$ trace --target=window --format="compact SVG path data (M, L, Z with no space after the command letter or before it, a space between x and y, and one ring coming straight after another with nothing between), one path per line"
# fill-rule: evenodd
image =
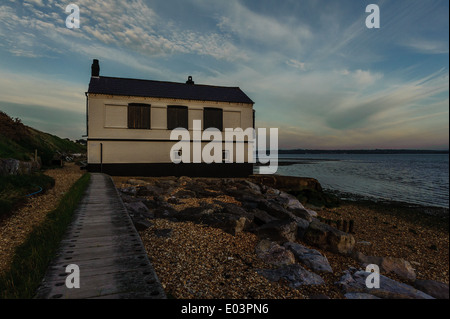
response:
M188 109L186 106L170 105L168 106L167 107L167 129L172 130L176 128L183 128L188 129Z
M150 104L129 103L128 106L128 128L133 129L150 129Z
M255 110L253 110L253 129L255 129Z
M220 130L221 132L223 129L223 110L218 108L204 108L203 118L204 128L205 129L212 128L216 128Z

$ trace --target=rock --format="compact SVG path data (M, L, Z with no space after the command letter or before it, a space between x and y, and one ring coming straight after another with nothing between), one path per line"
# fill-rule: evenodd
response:
M310 299L328 300L331 299L330 297L323 294L317 294L309 296Z
M252 213L248 212L244 209L237 205L233 203L225 203L227 204L223 205L222 213L233 215L235 215L239 217L245 217L246 221L245 227L244 228L245 230L249 229L252 225L254 219L254 215Z
M4 159L0 158L0 176L13 175L30 174L34 171L41 169L41 162L39 158L38 161L20 161L12 158Z
M180 176L178 179L178 183L181 185L185 185L191 182L192 180L192 178L187 176Z
M135 179L130 179L126 182L129 184L134 185L144 185L148 183L143 180Z
M331 273L333 272L327 258L318 251L313 249L310 249L300 244L291 242L286 242L283 246L287 249L291 251L299 262L306 266L310 269L315 272L320 272Z
M271 187L265 186L267 185L262 185L262 191L266 197L272 198L277 196L280 195L281 191L277 189Z
M255 194L244 193L240 192L238 196L233 196L237 199L242 203L242 207L246 208L247 209L254 209L258 207L260 201L265 200L262 196L254 195ZM229 194L230 196L230 192L226 192Z
M310 224L304 235L303 240L309 244L325 249L329 250L333 252L342 254L347 255L351 253L354 247L355 243L355 239L351 234L345 233L334 228L328 225L315 220L313 220Z
M296 263L295 262L295 258L292 252L277 244L268 240L263 240L258 243L255 249L257 256L265 262L277 266L282 266Z
M247 180L242 181L247 185L249 189L253 191L253 192L257 194L261 194L261 190L260 186L259 186L256 184Z
M143 231L150 227L152 224L151 222L144 218L136 216L135 215L132 219L134 225L137 231Z
M416 280L416 275L414 270L409 262L405 260L398 258L388 257L366 256L359 252L353 255L354 258L362 263L362 266L365 267L369 264L374 264L378 266L382 274L396 273L400 277L404 279L412 282Z
M347 293L344 295L346 299L382 299L380 298L370 294L365 293L351 292L349 293Z
M367 288L366 283L366 278L370 273L362 270L350 269L345 271L339 282L335 283L343 290L344 294L353 292L356 293L363 293L370 294L383 299L434 299L433 297L409 285L395 281L385 276L380 274L380 288Z
M171 218L176 217L177 219L179 214L178 211L173 208L170 204L166 203L166 205L161 205L155 209L153 211L155 217L158 218Z
M285 192L281 191L279 197L282 198L286 199L287 201L284 207L287 209L291 210L296 209L305 209L305 208L296 197L292 195Z
M122 192L120 192L120 196L123 202L126 203L141 201L143 201L143 199L141 198L128 195Z
M301 286L320 285L325 284L324 280L318 275L308 271L298 264L291 264L293 265L288 265L275 269L261 269L256 272L269 280L275 282L280 282L286 284L292 288L297 289L303 287Z
M252 209L250 212L253 216L253 221L257 226L261 226L262 225L273 221L276 220L273 216L269 215L267 212L254 208L256 209Z
M251 179L255 182L261 184L276 188L282 190L292 190L299 191L307 189L318 191L322 191L322 188L320 184L317 180L313 178L297 177L286 176L276 175L253 175Z
M243 231L244 229L250 222L246 217L233 214L223 213L222 214L221 209L211 205L195 207L189 207L183 210L176 215L177 219L185 221L191 221L195 223L198 223L221 229L233 235L235 235Z
M282 220L292 220L298 223L301 227L305 225L304 221L302 221L303 218L297 216L292 212L284 208L280 205L274 202L275 201L265 200L261 200L258 204L258 209L265 211L272 216L277 219Z
M167 190L172 187L176 187L179 186L178 183L171 179L159 179L155 182L156 186L157 186L165 190Z
M207 198L212 197L214 198L221 194L222 193L213 192L206 189L202 187L195 187L193 186L189 189L195 192L197 198Z
M304 235L310 224L311 223L306 220L298 218L296 221L298 227L297 232L297 237L298 239L302 239L304 236Z
M309 211L303 208L294 208L296 209L291 209L292 214L298 217L308 221L308 222L312 222L313 218Z
M216 214L204 215L200 218L200 222L209 226L222 229L224 231L234 236L242 232L248 223L248 220L244 217L240 217L235 215L219 213L214 213Z
M416 280L414 284L414 287L437 299L449 299L449 285L442 282L440 282L432 280Z
M155 236L162 238L167 238L172 236L173 232L173 230L171 229L158 229L154 231Z
M143 190L139 190L141 195L141 191L144 195L142 196L156 196L160 195L164 193L164 191L162 188L152 185L149 184L144 186L146 187L141 189Z
M194 198L196 197L196 193L190 190L189 190L184 189L180 190L172 196L174 196L176 198L183 199Z
M180 203L178 199L175 197L173 196L169 198L168 197L167 202L171 204L175 204L175 205Z
M276 220L271 222L270 222L261 226L256 229L256 233L258 237L264 239L268 238L274 241L283 243L287 241L296 241L297 229L298 227L296 221L286 220Z
M318 215L319 214L315 211L310 209L306 209L305 207L305 209L309 214L311 217L317 217Z
M154 214L150 212L148 208L143 202L139 201L136 201L132 202L124 203L124 205L127 209L128 213L135 216L142 216L148 218L153 218Z
M142 199L142 203L150 209L154 209L160 206L159 205L155 200L148 199L144 199L143 201Z
M119 188L118 190L123 193L128 195L135 196L136 196L137 192L137 188L133 186L129 186L131 187Z

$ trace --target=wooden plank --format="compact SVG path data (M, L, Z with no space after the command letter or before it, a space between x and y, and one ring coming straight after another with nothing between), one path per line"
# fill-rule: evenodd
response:
M50 298L57 299L84 298L143 298L160 299L166 297L158 278L148 258L142 242L132 222L110 177L104 174L92 173L91 182L76 211L74 220L68 229L65 237L62 241L57 255L49 266L46 275L36 293L35 298L44 299ZM64 282L69 274L65 272L68 264L74 264L78 266L80 271L80 288L68 288Z

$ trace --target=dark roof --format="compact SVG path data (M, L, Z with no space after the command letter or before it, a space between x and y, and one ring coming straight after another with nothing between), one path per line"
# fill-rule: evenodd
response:
M98 77L91 77L89 85L88 93L131 96L167 98L208 101L230 102L235 103L255 103L238 87L227 87L170 82L147 80L107 77L102 76Z

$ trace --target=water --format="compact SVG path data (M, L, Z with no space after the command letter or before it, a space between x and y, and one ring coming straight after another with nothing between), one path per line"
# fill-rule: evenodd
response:
M437 207L449 207L449 154L313 154L279 154L279 163L292 163L292 165L279 165L277 174L281 175L317 178L324 189L354 194L375 199L390 200Z

